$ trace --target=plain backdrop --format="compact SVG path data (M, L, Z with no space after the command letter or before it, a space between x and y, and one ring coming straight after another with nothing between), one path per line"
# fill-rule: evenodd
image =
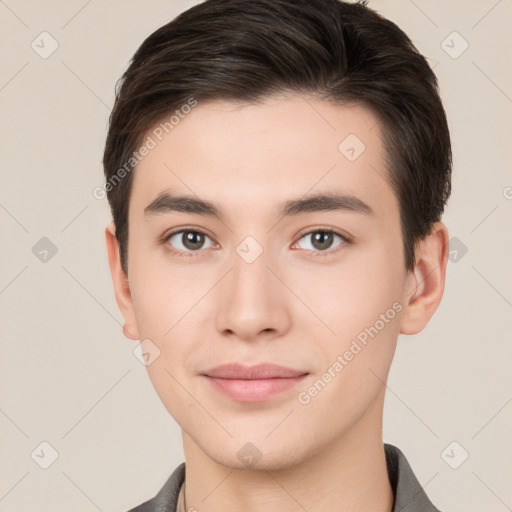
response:
M104 243L104 228L110 218L107 201L95 199L92 191L103 183L101 160L115 84L135 50L150 33L196 2L191 1L93 0L48 1L4 0L0 2L0 120L0 220L2 245L0 264L1 351L0 364L0 512L64 512L125 511L154 495L183 458L180 429L161 404L143 366L133 352L138 343L122 336L122 318L115 303ZM427 328L419 336L401 336L389 378L384 421L384 441L400 446L432 501L444 512L503 512L512 508L512 365L510 336L512 324L511 234L512 218L512 74L510 68L512 0L452 1L372 0L368 4L402 27L429 61L438 76L452 136L454 158L453 191L444 219L450 230L452 251L444 300Z

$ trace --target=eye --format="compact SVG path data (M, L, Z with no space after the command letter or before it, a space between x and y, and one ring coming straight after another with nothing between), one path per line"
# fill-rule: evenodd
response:
M325 252L330 249L337 247L343 243L349 243L348 239L344 236L331 230L317 230L304 234L299 240L296 245L300 245L301 241L305 239L306 243L300 248L315 251Z
M169 234L166 238L166 242L178 251L185 252L197 252L202 249L208 248L214 245L212 240L206 234L201 231L195 230L181 230Z

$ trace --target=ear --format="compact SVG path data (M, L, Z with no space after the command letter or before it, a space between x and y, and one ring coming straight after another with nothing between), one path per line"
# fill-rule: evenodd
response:
M115 225L112 221L105 229L106 244L107 248L110 269L117 303L124 319L123 332L126 337L135 340L139 340L139 333L136 322L128 278L121 266L120 252L119 243L115 235Z
M407 293L405 301L405 306L400 325L400 334L415 334L423 330L441 302L444 290L446 270L449 250L449 237L447 228L441 221L434 224L430 234L418 244L416 251L416 261L415 268L409 272L406 287Z

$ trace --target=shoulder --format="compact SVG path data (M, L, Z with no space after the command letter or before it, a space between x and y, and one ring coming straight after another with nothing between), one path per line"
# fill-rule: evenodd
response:
M384 445L389 478L392 487L395 494L395 503L393 508L393 512L442 512L435 507L428 497L425 491L417 479L410 465L402 451L394 445L385 443Z
M175 512L176 510L179 493L185 478L185 463L181 463L173 472L155 497L139 505L127 512Z

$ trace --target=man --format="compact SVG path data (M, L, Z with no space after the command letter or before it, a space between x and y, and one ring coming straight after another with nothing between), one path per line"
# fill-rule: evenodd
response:
M164 405L182 428L185 462L176 469L155 498L133 509L137 511L221 511L436 511L399 448L382 442L382 420L385 384L399 335L421 332L437 308L443 295L449 234L440 219L450 192L451 152L448 128L434 73L402 30L361 3L351 4L333 0L209 0L186 11L150 36L136 52L117 92L104 154L105 184L114 219L105 232L116 299L124 318L124 334L142 344L149 376Z

